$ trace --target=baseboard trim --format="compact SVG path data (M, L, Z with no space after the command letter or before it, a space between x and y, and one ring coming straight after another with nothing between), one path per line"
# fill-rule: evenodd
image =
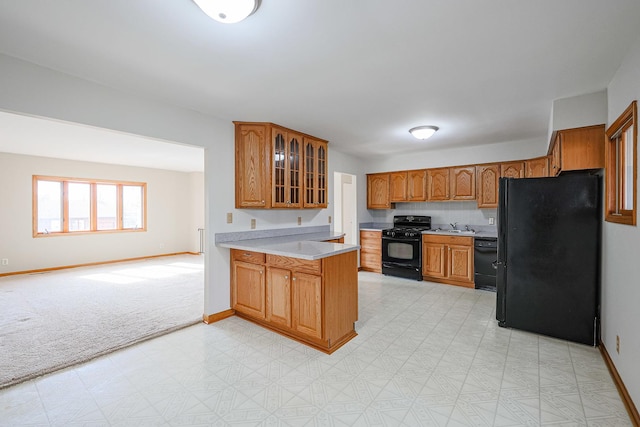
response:
M11 272L5 273L1 273L0 277L15 275L28 274L41 273L75 268L108 264L131 261L135 261L147 259L150 259L168 256L185 255L200 255L192 252L179 252L177 253L172 253L139 257L130 258L115 260L97 262L78 264L39 269Z
M231 309L230 309L217 313L211 314L209 315L203 314L203 322L207 324L209 324L225 319L234 315L235 315L235 310Z
M599 348L605 363L608 368L611 375L616 386L630 418L634 426L640 426L640 414L629 394L612 360L603 343L600 341Z

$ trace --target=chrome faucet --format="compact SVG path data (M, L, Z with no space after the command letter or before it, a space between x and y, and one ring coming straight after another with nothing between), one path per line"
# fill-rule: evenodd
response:
M450 226L451 226L453 230L457 230L457 222L451 224L450 222Z

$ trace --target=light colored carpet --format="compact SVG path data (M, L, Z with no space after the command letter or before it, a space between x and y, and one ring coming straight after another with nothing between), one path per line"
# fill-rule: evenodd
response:
M91 267L84 267L39 274L9 276L0 278L0 389L110 352L153 337L202 321L204 284L204 264L202 255L179 255Z

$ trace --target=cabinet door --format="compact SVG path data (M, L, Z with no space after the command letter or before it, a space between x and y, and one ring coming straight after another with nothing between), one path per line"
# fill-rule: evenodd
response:
M280 128L274 127L272 131L273 160L272 175L272 206L279 208L300 208L302 205L302 136L293 132L290 132Z
M604 124L593 126L564 130L557 132L560 136L560 146L561 170L566 171L604 168L605 164L604 156L605 128Z
M232 298L233 308L238 312L260 319L265 319L265 267L262 265L253 264L240 261L234 261Z
M382 253L382 240L381 231L369 231L365 230L360 232L360 265L363 270L376 272L380 273L382 265L381 255Z
M388 173L383 173L379 174L367 174L367 209L389 209L390 205L389 192L390 178Z
M473 282L474 279L473 274L474 271L473 266L473 248L469 246L455 245L450 245L448 248L448 279L467 282Z
M549 177L549 161L548 157L542 157L537 159L525 160L525 178L542 177Z
M557 133L555 138L553 147L551 155L551 165L550 176L557 176L562 169L561 152L561 134Z
M293 278L293 297L292 301L293 323L293 328L299 332L315 338L322 339L322 280L321 276L295 272Z
M427 170L414 170L412 171L408 171L407 193L407 201L427 201Z
M304 207L315 208L327 208L327 142L304 137Z
M438 169L427 169L428 183L428 200L435 201L449 200L450 188L450 172L449 168L442 168Z
M407 201L407 171L397 172L390 173L390 202L402 202Z
M525 174L524 173L524 162L511 162L507 163L501 163L501 177L512 178L524 178Z
M474 166L462 167L451 168L451 200L476 200L476 186L475 181L476 175Z
M477 202L478 208L498 208L498 189L500 173L499 165L481 165L476 167L477 195Z
M447 272L446 268L447 256L446 250L447 246L440 243L423 242L423 276L429 276L442 278L446 277Z
M270 267L267 270L266 295L266 320L270 322L291 328L291 272L288 270Z
M236 170L235 177L235 198L236 208L251 208L268 207L269 202L268 179L269 148L267 132L267 127L263 125L243 124L237 123L235 133L235 166Z

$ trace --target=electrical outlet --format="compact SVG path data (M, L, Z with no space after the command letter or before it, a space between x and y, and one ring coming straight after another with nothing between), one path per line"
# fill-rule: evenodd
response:
M5 266L9 265L9 260L5 258L1 260L3 261L1 262L3 266Z
M233 222L233 214L231 213L227 213L226 216L226 221L229 225L230 224Z
M298 216L300 217L297 217L297 224L300 225L302 224L302 217Z
M330 214L328 217L328 222L330 225L332 221L332 217Z
M495 218L493 217L489 217L489 225L494 225L495 223Z
M256 227L256 219L251 219L251 229L255 229Z
M620 349L620 339L619 335L616 335L616 351L619 355Z

